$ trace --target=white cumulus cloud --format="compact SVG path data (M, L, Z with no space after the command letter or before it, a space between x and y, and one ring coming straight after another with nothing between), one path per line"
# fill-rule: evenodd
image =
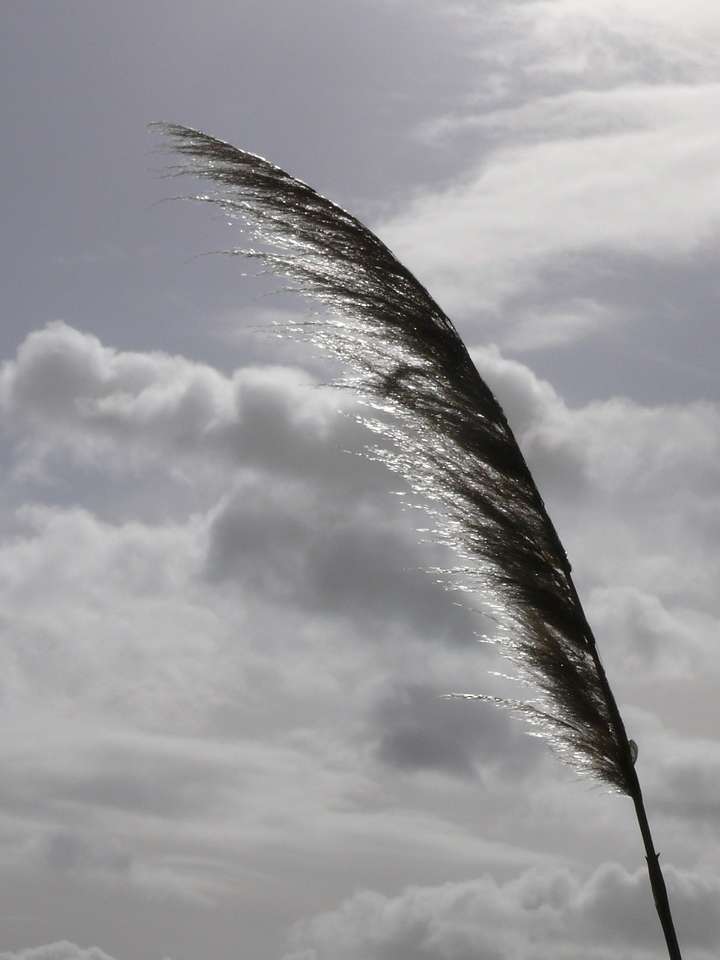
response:
M67 941L60 941L50 944L25 949L15 952L0 952L0 960L113 960L110 956L98 947L83 948Z
M663 948L646 885L644 871L629 873L617 864L605 863L590 875L581 878L569 870L534 868L503 884L487 875L475 880L432 887L411 887L394 897L364 890L345 901L335 910L315 917L297 926L294 937L296 947L284 960L410 960L414 958L465 960L480 957L496 960L540 960L550 956L571 959L581 954L594 960L609 960L620 952L630 960L649 960ZM712 905L720 890L715 877L669 872L668 880L676 908L677 921L692 960L708 960L720 944L720 924Z

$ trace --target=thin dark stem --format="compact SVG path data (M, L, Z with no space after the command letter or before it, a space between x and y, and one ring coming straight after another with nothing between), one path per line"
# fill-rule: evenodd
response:
M681 955L675 931L666 887L659 861L659 854L655 850L651 833L644 806L642 792L634 769L632 774L633 788L632 796L646 852L646 858L652 891L656 909L663 931L671 960L681 960Z
M592 655L602 684L606 690L612 723L619 741L625 746L627 768L626 773L630 795L633 801L644 844L651 887L657 913L664 933L670 960L682 960L673 922L665 882L659 863L659 855L655 849L644 805L640 784L635 769L625 728L597 651L592 633L588 628Z
M616 735L625 748L627 769L626 774L629 787L629 793L633 801L645 849L650 882L656 909L666 941L670 960L682 960L672 918L665 882L659 863L659 854L655 851L652 836L644 806L641 788L635 769L625 728L596 648L593 635L588 626L588 636L590 641L592 656L602 684L606 691L612 722Z
M670 960L682 960L671 912L665 881L659 862L659 855L655 850L651 832L644 805L642 792L635 768L625 727L598 653L593 633L585 618L585 634L596 669L606 695L612 725L618 742L623 745L625 756L626 774L630 795L633 801L646 853L646 859L652 892L656 909L665 938ZM566 573L572 591L580 609L582 608L570 571L569 564Z

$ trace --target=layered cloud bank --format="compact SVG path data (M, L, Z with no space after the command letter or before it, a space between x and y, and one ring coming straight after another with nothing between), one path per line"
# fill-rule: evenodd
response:
M227 376L208 366L160 353L122 353L65 324L32 333L0 371L0 405L14 473L0 554L6 624L2 674L7 735L3 742L5 863L106 889L182 900L196 908L241 896L247 904L291 903L307 859L318 864L315 918L296 928L292 960L383 960L408 955L464 960L482 945L488 956L527 958L524 943L568 957L582 947L599 959L609 955L601 929L612 913L612 934L634 960L651 955L655 932L643 876L627 870L637 861L629 812L566 783L539 747L501 713L436 700L450 688L492 689L486 654L472 642L482 623L425 575L434 548L416 542L416 512L402 512L390 491L398 482L356 455L364 441L349 400L291 368L247 368ZM656 803L668 858L684 868L671 874L680 922L706 917L686 938L699 960L715 947L712 834L720 759L710 741L717 624L717 564L709 522L716 502L719 410L709 402L653 408L619 398L573 408L527 367L488 347L474 352L476 363L503 403L569 545L610 670L641 746L643 774ZM628 850L627 863L584 875L558 861L548 845L567 831L568 810L592 808L597 830L575 838L579 850ZM383 891L352 896L330 914L318 908L345 883ZM82 490L99 482L118 495L84 507ZM479 863L501 872L439 886L442 877L477 876ZM398 895L413 868L429 884ZM273 880L281 850L285 880L279 893Z

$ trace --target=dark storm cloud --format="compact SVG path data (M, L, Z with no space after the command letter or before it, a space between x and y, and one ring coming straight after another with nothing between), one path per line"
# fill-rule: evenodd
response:
M462 778L483 779L485 770L501 768L503 779L525 778L539 758L538 744L523 734L520 724L498 710L484 706L440 698L446 691L416 684L395 687L376 705L372 715L372 730L377 738L377 754L382 763L403 771L434 770Z
M345 488L324 491L323 496L278 478L262 478L243 483L215 515L210 528L206 575L213 581L242 585L251 595L263 596L271 602L294 603L309 613L333 615L355 620L362 635L365 623L369 643L377 638L378 625L390 621L411 624L420 638L435 643L452 642L469 643L478 628L476 617L450 601L441 584L425 569L433 558L452 563L444 552L417 543L410 515L401 518L386 505L374 507L355 501Z

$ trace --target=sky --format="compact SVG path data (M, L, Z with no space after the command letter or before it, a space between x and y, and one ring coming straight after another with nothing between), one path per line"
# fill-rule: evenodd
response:
M452 316L480 371L504 407L566 548L628 731L639 744L638 769L686 960L709 960L720 953L719 537L720 525L720 405L717 242L720 234L720 10L711 0L659 5L649 0L218 0L99 4L89 0L5 0L0 45L3 318L0 333L0 960L596 960L649 960L664 954L631 803L563 766L511 716L486 704L441 700L451 690L521 694L493 672L503 668L485 643L481 596L459 599L431 573L448 558L419 531L425 518L402 504L401 481L362 453L368 443L353 396L327 386L337 371L304 345L275 337L276 323L312 310L235 259L204 254L242 244L242 234L204 206L177 201L151 121L183 122L272 159L357 215L379 234Z

